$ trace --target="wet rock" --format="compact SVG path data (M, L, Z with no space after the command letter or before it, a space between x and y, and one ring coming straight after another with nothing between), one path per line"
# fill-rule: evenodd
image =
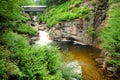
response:
M75 78L75 76L76 75L80 75L81 77L82 73L82 69L81 66L80 66L78 61L74 61L72 62L66 63L64 67L66 67L68 69L69 67L70 71L71 72L73 73L76 74L70 77L72 78L69 80L80 80L77 78ZM70 74L71 74L71 73L70 73Z
M29 40L30 44L34 44L37 39L38 41L39 37L39 33L37 33L33 36L29 36L28 42Z
M73 72L77 73L78 74L82 74L82 69L78 62L79 61L75 61L71 62L65 65L67 67L71 67Z
M98 63L97 64L101 65L104 64L104 60L106 59L103 58L97 58L94 60Z
M34 26L36 25L32 22L30 22L31 27L32 26Z
M98 65L98 68L101 68L103 70L104 69L104 65L102 64L103 65Z
M119 80L119 74L117 72L117 68L115 67L107 67L107 77L109 78L113 78L115 80Z
M31 40L34 41L38 40L38 37L32 37Z
M45 27L40 26L39 28L38 26L38 30L45 30Z
M47 26L45 25L47 24L40 24L39 29L39 30L43 30L48 32L49 30Z
M116 68L114 67L107 67L107 71L112 73L116 72Z

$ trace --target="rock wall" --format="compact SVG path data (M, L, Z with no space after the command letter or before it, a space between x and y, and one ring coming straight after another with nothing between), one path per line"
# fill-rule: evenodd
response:
M90 33L89 35L88 28L89 27L93 24L94 17L94 14L95 13L90 12L89 14L92 15L90 16L88 17L89 19L81 18L82 19L76 19L69 21L63 22L55 25L50 31L50 36L51 36L53 40L57 40L62 41L67 40L76 41L80 43L80 44L87 45L92 45L93 37ZM87 7L91 7L89 8L91 12L92 11L92 10L94 7L90 5L90 1L85 1L87 2L84 2L80 4L79 3L79 7L84 7L82 6ZM90 18L93 19L91 21ZM93 16L93 17L90 17L92 16Z
M103 26L100 26L104 21L106 17L106 12L105 12L108 6L107 2L109 1L107 0L88 0L84 2L83 2L78 6L81 7L88 7L89 11L87 20L86 18L76 19L69 21L63 22L55 25L50 31L50 35L53 40L60 40L58 41L67 40L76 41L80 43L80 44L87 45L92 45L98 47L99 47L100 41L100 40L99 36ZM93 34L90 33L93 32ZM90 30L91 28L91 32Z
M84 19L75 19L77 20L68 21L70 22L65 22L55 25L55 27L51 29L50 33L51 37L55 40L61 41L68 40L77 41L81 44L86 45L91 45L92 41L92 37L89 33L88 35L87 28L87 26Z
M96 2L97 6L96 4L94 11L95 9L94 19L93 24L95 31L96 35L95 33L94 37L93 41L94 39L93 43L93 47L94 46L98 48L101 49L101 43L100 36L101 32L105 26L106 24L106 20L107 16L106 15L108 7L108 0L97 0Z

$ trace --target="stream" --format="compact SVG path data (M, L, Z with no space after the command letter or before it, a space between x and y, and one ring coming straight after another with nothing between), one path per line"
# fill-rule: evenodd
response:
M100 54L101 51L100 50L93 47L84 45L74 44L70 42L58 42L59 47L60 45L61 51L63 54L63 59L67 62L71 62L77 60L82 68L82 72L83 80L107 80L102 78L104 77L100 74L100 73L97 67L97 65L95 61L95 57L96 59Z
M61 53L62 51L63 57L63 61L65 61L67 63L71 63L75 61L77 61L80 66L81 66L82 70L81 73L82 71L83 80L105 80L107 79L103 79L103 75L101 74L100 73L98 68L96 67L98 67L95 61L95 59L99 56L101 52L100 50L90 46L85 45L75 44L73 42L69 42L65 41L63 42L55 42L60 48ZM50 45L48 44L52 42L52 40L49 40L49 37L47 32L43 31L38 31L39 35L39 40L36 41L36 44L43 46L46 45Z
M96 63L95 59L100 56L101 50L98 49L91 46L85 45L76 44L72 42L69 42L65 41L61 42L57 41L59 42L54 42L60 47L60 51L61 51L63 55L63 59L67 64L67 62L70 63L76 61L77 61L81 68L82 75L83 79L81 80L110 80L112 79L107 79L103 76L105 75L101 73L104 72L98 68L98 64ZM54 41L50 40L50 38L48 32L47 32L44 30L38 30L39 36L39 38L36 42L35 40L35 44L40 45L50 45L48 44ZM37 26L39 25L34 25Z

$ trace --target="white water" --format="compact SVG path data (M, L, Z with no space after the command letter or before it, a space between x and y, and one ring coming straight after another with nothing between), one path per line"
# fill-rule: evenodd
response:
M44 45L48 44L52 42L52 40L50 40L49 34L47 32L43 31L38 31L39 35L39 39L35 42L35 44L40 45Z

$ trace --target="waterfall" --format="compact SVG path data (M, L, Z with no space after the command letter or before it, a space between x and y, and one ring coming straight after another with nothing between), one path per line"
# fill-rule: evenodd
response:
M38 32L39 33L38 38L37 42L36 40L35 43L37 45L46 45L52 42L52 40L50 40L49 34L50 33L45 30L46 29L43 25L42 28L43 29L40 29L41 27L39 23L39 21L38 16L34 15L33 17L32 15L32 23L34 27Z
M52 42L52 39L51 41L48 33L49 32L43 31L38 31L39 35L39 39L35 42L35 44L40 45L44 45L48 44Z

